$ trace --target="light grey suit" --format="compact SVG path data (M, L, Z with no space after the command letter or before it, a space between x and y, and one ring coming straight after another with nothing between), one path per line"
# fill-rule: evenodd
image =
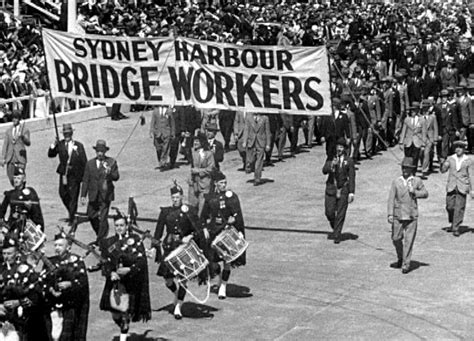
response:
M20 123L17 127L17 131L14 132L15 127L13 126L6 131L5 134L2 152L3 162L7 169L7 175L9 179L11 184L13 185L13 176L15 165L22 166L20 167L26 168L27 158L26 146L30 146L31 143L30 138L30 131L26 128L24 123Z

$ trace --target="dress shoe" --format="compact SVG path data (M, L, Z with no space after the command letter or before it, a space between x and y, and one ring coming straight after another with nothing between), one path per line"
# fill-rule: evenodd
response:
M116 116L113 116L112 118L111 116L111 120L116 121L120 120L120 117Z
M119 119L128 119L129 117L121 113L118 114Z
M453 234L453 236L458 237L460 236L460 232L458 231L454 231Z
M407 274L409 271L409 269L407 268L403 268L402 270L402 274Z
M253 185L256 186L258 186L262 184L263 182L260 180L254 180L254 181Z
M389 265L391 266L389 267L398 269L402 268L402 260L398 260L398 261Z
M334 238L334 244L339 244L341 241L341 236L339 235L335 235Z
M174 316L175 319L177 320L181 320L183 316L181 316L183 315L179 313L175 313Z

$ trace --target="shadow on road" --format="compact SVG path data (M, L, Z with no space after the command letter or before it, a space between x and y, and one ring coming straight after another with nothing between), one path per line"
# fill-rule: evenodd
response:
M182 306L181 311L184 318L191 318L195 319L208 318L213 318L214 316L213 312L219 311L214 307L202 304L191 302L185 302ZM153 311L166 311L173 316L174 311L174 307L173 303Z
M139 334L133 333L129 334L127 341L154 341L158 340L163 341L169 340L165 338L156 338L148 337L147 334L153 330L146 330L143 334ZM118 341L120 340L119 336L115 336L112 340L114 341Z
M417 260L412 260L410 263L410 272L411 272L421 267L425 267L430 265L430 264L422 262L416 261Z
M265 178L261 178L260 180L261 184L272 183L276 181L273 179ZM248 179L247 183L254 183L255 180L253 179L249 180Z
M461 235L467 233L474 233L474 228L468 227L470 226L460 226L459 229L459 231ZM446 227L442 228L442 230L447 232L449 233L453 232L451 230L451 226Z
M226 289L226 296L232 298L246 298L253 297L253 295L250 291L249 287L228 283ZM211 288L211 293L217 294L218 292L218 285L213 285Z
M285 232L300 233L313 234L317 234L328 235L332 233L333 232L327 231L310 230L300 229L294 229L282 228L262 227L246 226L245 228L249 230L272 231L270 232Z

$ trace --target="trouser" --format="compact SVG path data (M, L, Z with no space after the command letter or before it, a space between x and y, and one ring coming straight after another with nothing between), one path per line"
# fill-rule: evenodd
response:
M409 269L412 253L413 246L416 234L417 228L417 219L411 220L402 220L394 219L392 226L392 240L397 254L398 260L402 260L402 269Z
M233 126L236 114L235 111L224 111L219 113L219 124L224 141L224 146L225 150L228 150L230 144L231 138L233 131Z
M468 140L468 149L471 154L474 150L474 127L469 127L468 130L467 138Z
M62 174L59 179L59 195L64 205L68 211L69 221L72 222L77 211L79 194L80 190L81 179L76 179L71 177L67 177L65 182L64 176Z
M99 242L106 238L108 234L109 229L108 220L108 215L110 206L110 202L104 200L98 195L97 199L93 202L89 202L87 209L87 214L92 227L95 232L97 236L97 241Z
M418 163L420 155L420 148L415 146L413 143L411 145L407 147L406 145L404 148L404 153L405 157L411 157L413 160L413 165L416 167L418 167Z
M273 152L274 146L276 142L276 132L271 132L270 145L270 149L269 151L265 151L265 161L270 162L271 162L271 157Z
M200 216L205 200L205 195L207 195L210 191L210 186L206 188L197 188L200 186L196 183L193 183L189 185L188 196L188 201L190 205L196 207L198 210L198 216Z
M254 179L256 180L260 180L261 178L263 167L263 162L265 154L265 149L262 147L255 146L251 147L247 147L246 154L247 159L246 162L246 170L250 170L253 163L255 163Z
M245 170L246 164L246 148L243 147L243 138L242 133L237 139L236 143L239 154L243 163L243 167Z
M317 117L313 116L308 116L307 122L303 127L303 132L305 140L305 144L311 147L314 139L315 119Z
M440 165L452 152L452 145L455 140L455 135L452 135L448 133L443 133L441 141L441 143L438 143L437 151L438 157L439 162L440 160Z
M159 137L155 136L154 139L154 145L156 150L158 162L159 162L159 166L163 166L168 160L170 151L171 137L169 136L163 136Z
M295 125L293 131L288 131L288 135L290 142L290 150L292 154L297 153L298 151L298 140L299 130L299 126Z
M345 219L348 206L348 193L345 191L341 193L340 198L337 198L335 194L325 194L325 214L334 232L334 237L337 238L341 235Z
M397 143L396 128L396 120L398 119L390 117L387 121L386 134L387 141L390 146L392 146L396 144Z
M362 139L362 132L360 129L357 134L357 136L353 144L353 148L354 146L352 157L354 161L358 161L360 158L360 147Z
M333 159L336 154L336 137L334 136L330 136L326 137L326 154L329 159Z
M456 189L447 193L446 200L446 208L448 215L448 219L450 224L453 231L458 231L460 226L463 221L466 203L466 199L467 195L460 192Z
M433 154L433 144L431 141L427 141L425 147L425 148L421 154L422 172L425 173L429 172L430 169L432 164Z
M113 103L115 104L112 104L111 112L110 116L112 117L110 118L118 117L119 113L120 115L121 104Z
M362 140L363 138L365 152L367 157L371 157L373 155L372 150L373 152L373 136L374 136L373 132L373 128L369 127L363 129Z
M279 159L283 158L283 151L286 144L286 136L288 132L286 127L282 126L284 127L281 127L276 138L277 140L278 157Z
M179 141L179 137L175 137L171 139L170 143L169 156L170 162L170 166L174 166L175 165L179 150L179 145L180 145Z

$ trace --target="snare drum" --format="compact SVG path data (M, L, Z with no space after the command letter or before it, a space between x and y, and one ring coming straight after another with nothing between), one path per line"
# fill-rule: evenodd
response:
M185 280L189 280L195 277L202 271L206 268L209 263L203 254L194 241L191 240L188 244L181 245L173 251L166 257L164 261L165 263L173 273L175 275L180 277Z
M234 261L242 255L246 250L248 246L248 243L234 227L230 227L225 229L217 235L211 245L213 249L215 249L218 254L225 262L229 263Z
M27 218L24 229L22 233L20 233L20 237L26 249L33 251L36 251L46 240L46 236L41 230L34 222Z

